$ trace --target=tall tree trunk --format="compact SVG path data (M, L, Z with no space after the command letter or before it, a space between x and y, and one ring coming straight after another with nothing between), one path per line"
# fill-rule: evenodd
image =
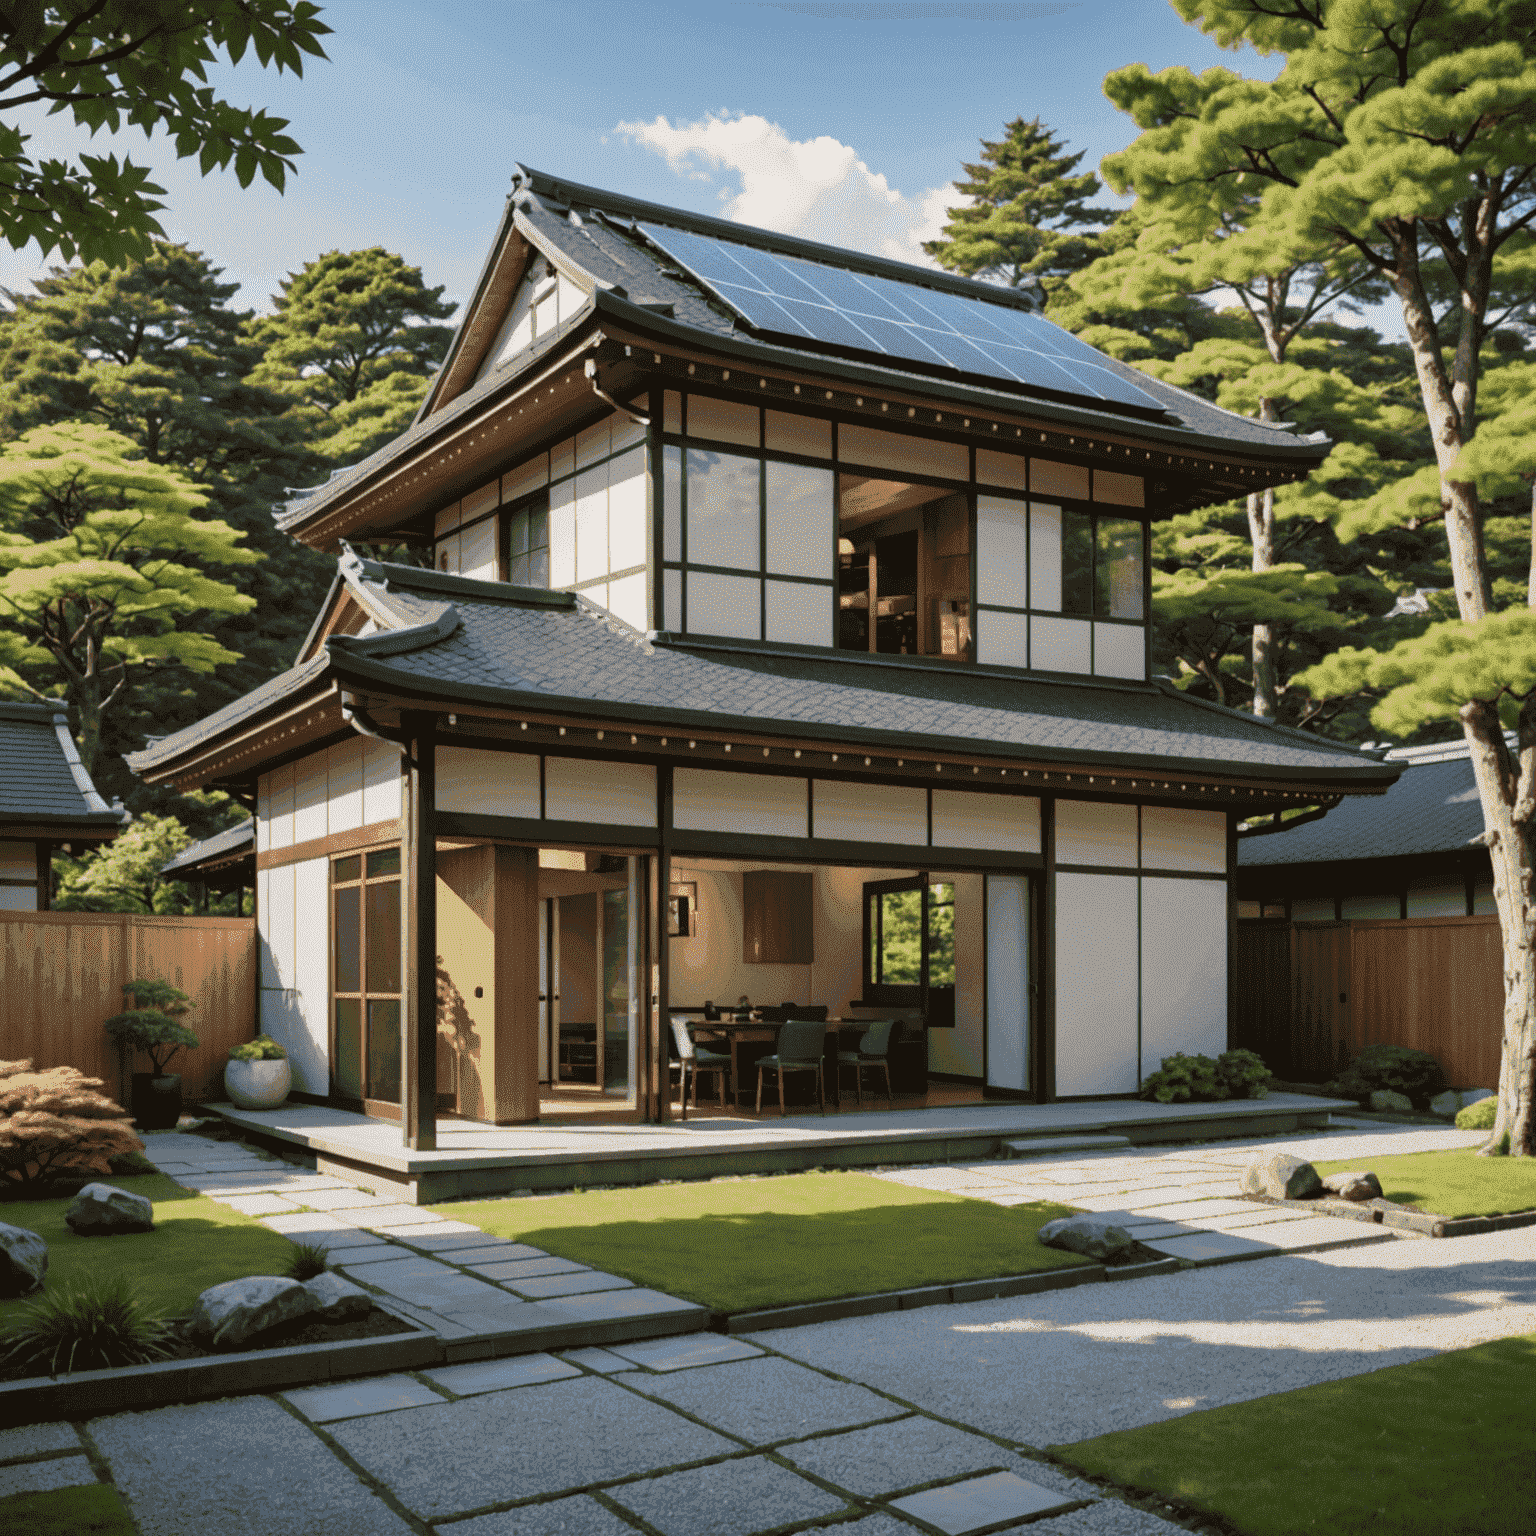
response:
M1268 624L1255 624L1252 631L1253 711L1256 716L1273 720L1278 716L1278 675L1275 628ZM1258 572L1270 570L1275 562L1274 488L1269 486L1261 492L1248 495L1247 514L1252 545L1252 570ZM1272 397L1260 396L1259 420L1266 422L1279 420Z

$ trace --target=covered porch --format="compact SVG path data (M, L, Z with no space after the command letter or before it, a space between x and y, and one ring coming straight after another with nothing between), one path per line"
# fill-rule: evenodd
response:
M839 1116L690 1119L659 1124L600 1124L509 1127L444 1119L438 1126L436 1149L403 1148L397 1127L359 1112L299 1104L260 1113L217 1104L212 1109L248 1139L406 1203L430 1204L453 1199L793 1171L931 1163L1136 1144L1284 1134L1327 1125L1339 1101L1294 1094L1273 1094L1261 1100L1165 1105L1134 1100L1042 1104L972 1104Z

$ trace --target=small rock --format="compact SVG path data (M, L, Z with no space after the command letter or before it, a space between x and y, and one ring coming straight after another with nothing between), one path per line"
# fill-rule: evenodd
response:
M1429 1106L1432 1113L1447 1119L1454 1119L1459 1110L1486 1099L1496 1097L1492 1090L1480 1089L1455 1090L1451 1088L1431 1099Z
M190 1315L193 1333L204 1342L218 1348L237 1348L254 1336L283 1323L318 1311L319 1301L306 1285L292 1279L270 1276L252 1276L215 1285L199 1295Z
M65 1214L66 1223L76 1234L84 1236L142 1232L151 1230L153 1226L153 1204L148 1198L104 1183L92 1183L85 1186L73 1199Z
M1125 1227L1103 1216L1090 1214L1054 1219L1041 1227L1038 1234L1040 1241L1047 1245L1079 1253L1094 1259L1110 1258L1134 1247L1136 1241Z
M1275 1153L1251 1162L1242 1176L1240 1188L1243 1193L1253 1193L1272 1199L1312 1199L1323 1192L1323 1184L1311 1163L1289 1154Z
M28 1229L0 1223L0 1298L11 1298L32 1293L44 1286L48 1264L48 1250L46 1242L36 1233Z
M347 1321L365 1316L372 1310L373 1302L368 1292L348 1279L328 1271L303 1282L304 1288L316 1301L321 1319L334 1322Z
M1392 1090L1377 1089L1370 1094L1368 1106L1371 1110L1382 1112L1411 1113L1414 1106L1409 1098Z
M1370 1171L1347 1171L1333 1173L1322 1178L1323 1188L1335 1197L1354 1202L1363 1202L1383 1197L1383 1190L1377 1175Z

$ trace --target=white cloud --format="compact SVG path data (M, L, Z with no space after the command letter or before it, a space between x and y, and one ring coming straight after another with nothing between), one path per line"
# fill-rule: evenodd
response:
M724 215L732 220L887 257L931 265L921 243L937 236L946 220L946 209L962 200L952 185L930 188L910 197L891 186L883 174L871 170L854 149L827 135L804 141L792 140L780 126L758 115L723 114L676 126L660 115L652 122L619 122L615 131L663 156L677 175L717 184Z

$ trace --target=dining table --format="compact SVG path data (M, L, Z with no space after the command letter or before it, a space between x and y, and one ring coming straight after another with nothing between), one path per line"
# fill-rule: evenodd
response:
M743 1083L741 1068L741 1045L753 1043L775 1042L784 1021L757 1019L737 1015L716 1020L689 1020L687 1027L691 1038L725 1039L730 1048L732 1092L737 1107L741 1107L744 1095L748 1104L755 1102L753 1086ZM828 1034L835 1034L840 1038L845 1033L863 1034L874 1020L830 1017L822 1022ZM836 1109L841 1107L840 1080L834 1049L831 1060L824 1065L826 1095Z

